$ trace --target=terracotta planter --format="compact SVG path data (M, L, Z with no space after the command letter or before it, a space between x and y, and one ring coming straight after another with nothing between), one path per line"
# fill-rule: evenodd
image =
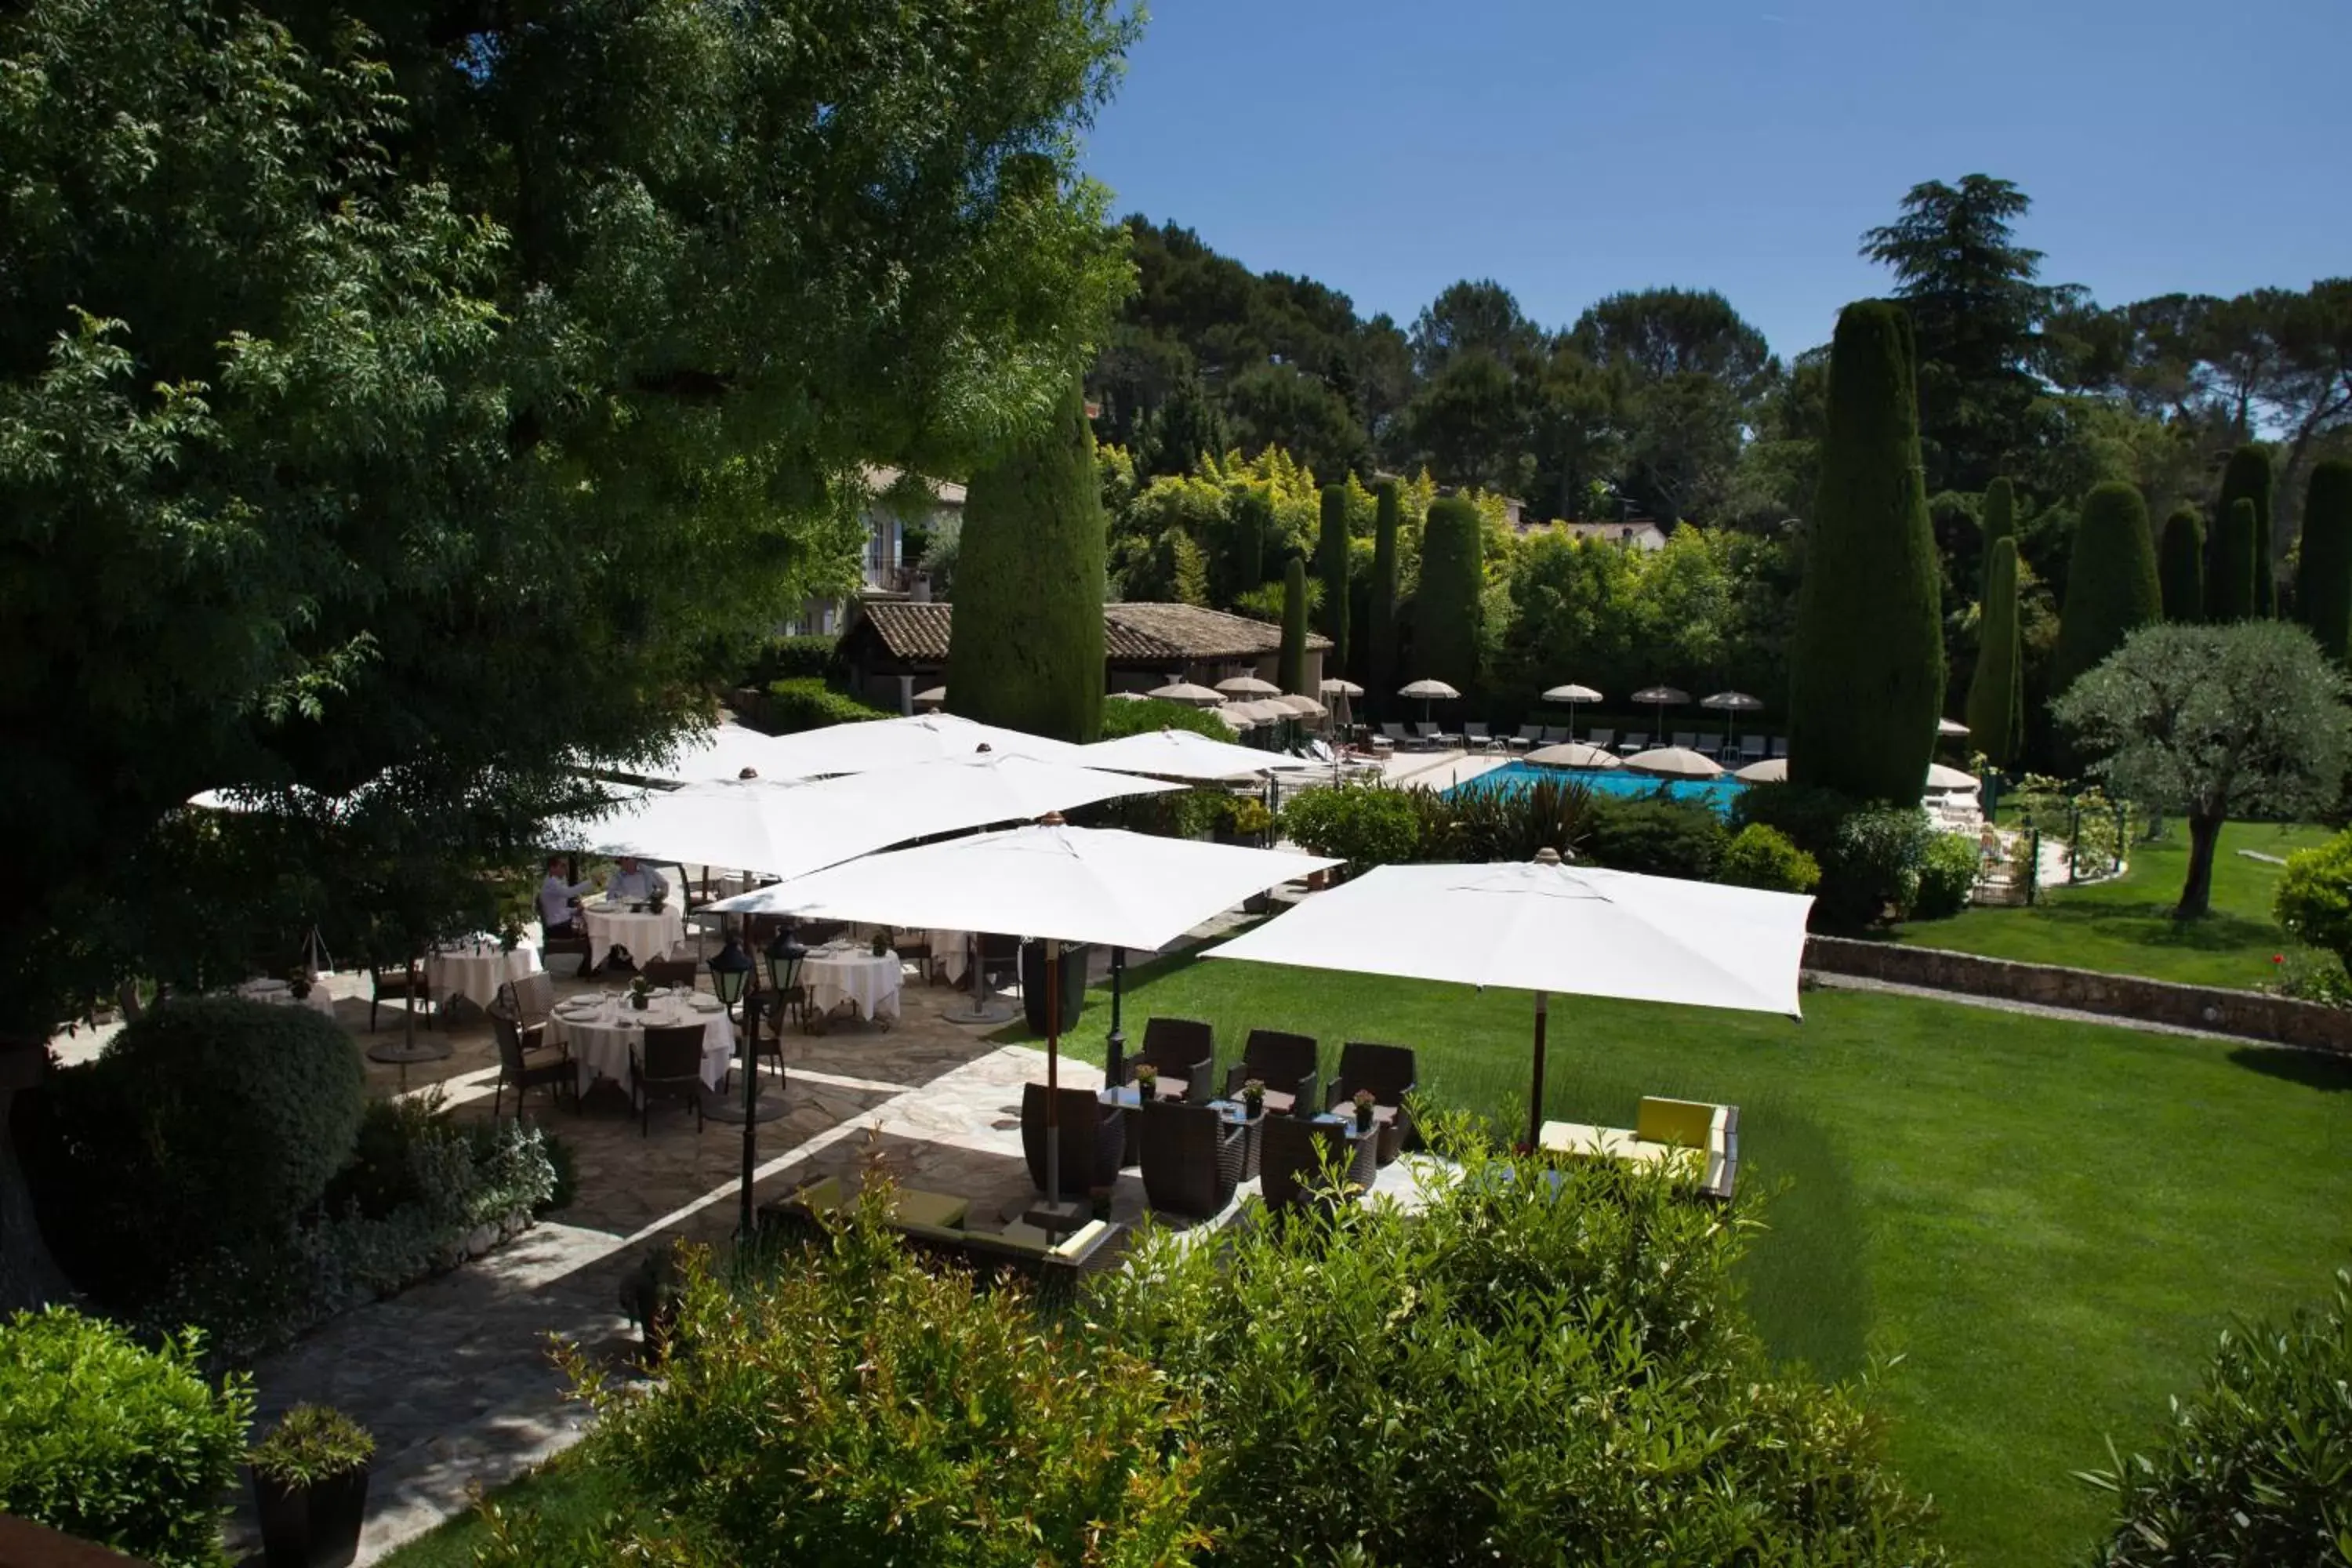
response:
M369 1474L365 1468L307 1485L279 1483L256 1473L252 1479L267 1568L344 1568L355 1559L365 1511Z

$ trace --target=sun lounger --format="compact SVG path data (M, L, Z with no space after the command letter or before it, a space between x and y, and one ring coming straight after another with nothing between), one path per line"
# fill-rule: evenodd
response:
M1462 744L1459 737L1450 733L1436 722L1424 721L1415 723L1415 731L1424 745L1439 749L1453 749Z
M1417 749L1422 742L1407 731L1402 722L1385 721L1381 724L1381 734L1391 745L1407 749Z
M1696 731L1672 733L1671 745L1677 748L1691 750L1698 750L1698 740Z
M1615 733L1613 728L1596 728L1591 731L1587 738L1587 743L1595 748L1605 750L1612 750L1614 746Z
M1515 750L1527 750L1544 743L1544 728L1536 724L1522 724L1515 736L1508 739L1507 745Z
M1628 733L1623 741L1618 742L1615 749L1622 754L1633 754L1648 749L1649 736L1647 732L1633 731Z
M1733 1194L1738 1160L1738 1107L1644 1096L1638 1108L1635 1128L1628 1130L1556 1121L1542 1124L1538 1142L1544 1151L1577 1158L1611 1158L1647 1163L1670 1163L1704 1195L1727 1200Z
M1744 764L1764 760L1766 756L1766 742L1763 736L1749 734L1741 737L1739 742L1739 756Z
M1464 737L1468 745L1481 752L1490 751L1497 748L1497 742L1491 733L1488 725L1484 722L1466 722L1464 726Z
M1789 753L1789 742L1785 737L1774 737L1770 743L1770 756L1774 758L1786 758Z

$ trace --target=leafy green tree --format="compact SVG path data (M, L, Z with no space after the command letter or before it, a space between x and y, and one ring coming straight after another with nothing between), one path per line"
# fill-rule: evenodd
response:
M1528 464L1525 386L1510 363L1474 348L1448 356L1436 374L1425 380L1402 418L1402 443L1415 463L1427 468L1445 483L1519 492L1532 476Z
M2273 913L2281 927L2301 942L2331 952L2352 966L2352 830L2338 834L2323 845L2289 855L2274 900Z
M1843 310L1833 341L1820 489L1811 519L1791 658L1789 773L1793 784L1834 789L1860 800L1916 803L1934 742L1945 677L1937 561L1926 508L1913 384L1911 324L1899 306L1869 300Z
M1514 294L1495 280L1460 281L1449 286L1418 317L1409 337L1417 370L1424 379L1437 379L1456 357L1475 353L1503 365L1538 347L1543 333L1524 314Z
M2051 676L2052 690L2061 693L2120 645L2130 631L2162 619L2162 600L2144 500L2136 488L2119 481L2095 487L2084 500L2076 531L2056 655Z
M2340 664L2352 655L2352 462L2334 458L2313 468L2305 494L2296 591L2296 612L2327 654Z
M1780 368L1760 331L1743 320L1719 292L1665 288L1613 294L1586 310L1569 336L1591 363L1622 376L1627 388L1620 420L1626 434L1623 488L1652 514L1667 521L1712 511L1727 487L1752 408L1779 377Z
M2022 653L2020 637L2017 551L2013 537L2001 537L1990 544L1980 625L1979 653L1968 697L1966 710L1971 742L1996 766L2006 767L2019 760L2023 740Z
M2205 534L2201 519L2194 506L2185 505L2175 510L2166 522L2159 547L2158 571L2165 620L2187 625L2205 618Z
M2255 443L2241 445L2231 455L2223 474L2217 507L2224 516L2242 500L2249 503L2252 510L2252 615L2266 617L2275 615L2276 579L2273 546L2273 471L2268 450Z
M1398 611L1400 579L1398 547L1402 509L1398 482L1384 479L1376 488L1376 521L1370 616L1367 631L1366 685L1373 715L1383 714L1399 681Z
M1991 551L2000 540L2016 538L2016 524L2013 485L2006 476L1997 476L1986 486L1981 505L1981 539L1984 554L1984 581L1989 594L1991 571Z
M1317 568L1322 583L1320 631L1332 641L1333 650L1328 657L1334 674L1347 668L1349 644L1349 575L1350 552L1347 487L1334 484L1325 487L1320 495L1320 524L1317 550Z
M582 803L576 763L649 763L691 725L778 606L852 580L869 462L950 473L1049 399L1107 317L1126 270L1076 150L1136 22L1086 0L992 12L928 0L808 26L795 9L709 7L367 7L373 32L199 0L30 0L0 12L0 611L15 653L0 680L0 813L18 836L23 893L0 914L0 1085L85 998L140 972L192 984L252 962L260 914L281 948L352 898L348 868L422 855L436 867L436 923L467 911L475 866L520 859L547 815ZM348 800L362 784L423 830L394 845L322 809L299 837L301 862L247 860L191 889L175 880L242 828L190 825L180 803L204 790L243 786L267 805ZM0 1306L39 1294L12 1163L0 1152Z
M1252 451L1279 446L1319 476L1340 477L1363 462L1370 445L1344 395L1334 386L1290 363L1255 366L1234 377L1225 390L1225 404L1240 445Z
M1444 681L1469 696L1478 685L1479 627L1483 583L1483 530L1476 506L1463 497L1444 497L1432 503L1424 520L1420 580L1414 601L1416 679L1432 678Z
M2258 522L2254 501L2242 496L2219 513L2210 542L2206 599L2207 619L2217 624L2227 624L2254 618L2258 601Z
M1139 475L1143 478L1187 473L1203 456L1221 456L1234 442L1220 405L1209 394L1197 374L1189 374L1177 381L1168 397L1139 426L1137 454Z
M1083 744L1097 735L1106 666L1103 614L1106 543L1090 430L1075 379L1045 427L1011 441L1003 454L975 473L968 488L956 605L947 674L949 710L964 717Z
M2347 723L2342 679L2305 629L2287 624L2255 620L2223 626L2146 626L2058 700L2053 708L2114 794L2186 818L2190 833L2190 861L2175 918L2198 919L2209 911L2213 859L2221 828L2232 815L2294 818L2332 808L2345 774Z
M1306 645L1307 630L1307 586L1304 560L1294 556L1287 562L1285 574L1279 651L1277 666L1277 683L1286 693L1304 694Z

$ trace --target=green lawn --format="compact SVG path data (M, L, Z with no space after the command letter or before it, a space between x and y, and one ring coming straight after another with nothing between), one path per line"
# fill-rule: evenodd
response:
M2318 826L2229 823L2223 830L2214 868L2211 913L2201 921L2175 922L2170 914L2186 877L2186 830L2176 822L2163 841L2132 846L2127 874L2113 881L2080 888L2055 887L2034 907L1971 909L1949 920L1906 924L1895 931L1896 941L2000 958L2063 965L2191 984L2253 989L2272 978L2271 957L2286 940L2270 914L2281 868L2238 854L2243 848L2278 857L2326 841L2332 832Z

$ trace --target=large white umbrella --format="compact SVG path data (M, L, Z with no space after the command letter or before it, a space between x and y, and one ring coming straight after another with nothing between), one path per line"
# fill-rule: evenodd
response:
M1540 1126L1548 995L1551 992L1800 1016L1798 984L1811 898L1568 865L1548 850L1532 864L1385 866L1299 903L1287 912L1208 952L1206 956L1531 991L1536 994L1533 1069L1527 1142L1536 1145Z
M1215 782L1276 773L1311 770L1319 765L1307 760L1214 740L1190 731L1168 729L1099 742L1080 749L1088 767L1160 777Z
M1046 939L1048 995L1057 995L1060 942L1099 942L1121 948L1162 948L1195 926L1272 886L1339 864L1329 858L1122 831L1076 828L1052 819L1038 825L956 838L874 856L790 882L750 892L709 906L719 912L790 914L909 927L995 932ZM1058 1139L1052 1129L1058 1079L1058 1015L1048 1012L1048 1202L1059 1202Z
M1223 702L1226 699L1223 692L1193 683L1180 680L1150 690L1148 694L1151 698L1182 702L1198 706L1213 706Z
M1736 779L1751 784L1784 783L1787 778L1787 760L1783 758L1772 758L1755 762L1740 768L1733 775Z
M775 738L730 723L721 723L699 733L679 745L668 757L645 770L649 776L686 784L737 780L750 768L756 776L768 776Z
M1281 695L1281 687L1254 675L1241 675L1222 679L1216 683L1216 689L1228 696L1249 697L1270 697Z
M1355 682L1340 678L1325 678L1319 683L1319 694L1325 697L1337 696L1350 698L1364 695L1364 688Z
M1461 693L1446 682L1433 679L1421 679L1413 681L1400 689L1399 696L1408 699L1418 699L1423 702L1423 721L1428 721L1430 706L1436 700L1459 700Z
M1570 683L1549 689L1542 694L1544 700L1565 704L1569 710L1569 731L1572 740L1575 725L1575 707L1581 702L1597 702L1602 700L1602 694L1590 687L1576 683Z
M1623 765L1630 771L1660 777L1701 780L1719 777L1724 771L1717 762L1693 750L1678 747L1663 747L1639 752L1623 759Z
M1015 753L1044 761L1069 762L1077 748L1073 744L941 713L846 723L769 739L765 761L758 764L761 778L798 779L851 773L975 755L984 747L995 753Z
M1286 721L1297 716L1293 710L1273 698L1228 704L1226 708L1239 716L1261 722Z
M1301 694L1285 694L1267 699L1266 702L1286 708L1293 716L1304 719L1318 719L1326 716L1328 710L1316 699Z
M1624 766L1622 760L1607 749L1582 743L1570 742L1538 748L1527 753L1524 760L1532 763L1576 769L1612 769Z
M947 699L947 688L942 684L914 693L912 700L916 703L929 706L943 704Z
M1926 772L1925 786L1926 792L1941 794L1973 792L1980 788L1980 782L1977 777L1963 771L1932 762Z
M1114 798L1179 790L1181 785L1068 763L1042 761L1015 753L988 753L968 758L881 770L811 784L790 792L793 798L861 812L896 826L891 843L976 826L1034 819L1053 811L1065 811ZM1083 758L1085 748L1071 747L1072 755Z
M1726 715L1724 751L1730 751L1733 740L1733 714L1743 712L1760 710L1763 705L1760 700L1743 692L1727 690L1712 694L1700 700L1699 706L1705 709L1725 711Z

